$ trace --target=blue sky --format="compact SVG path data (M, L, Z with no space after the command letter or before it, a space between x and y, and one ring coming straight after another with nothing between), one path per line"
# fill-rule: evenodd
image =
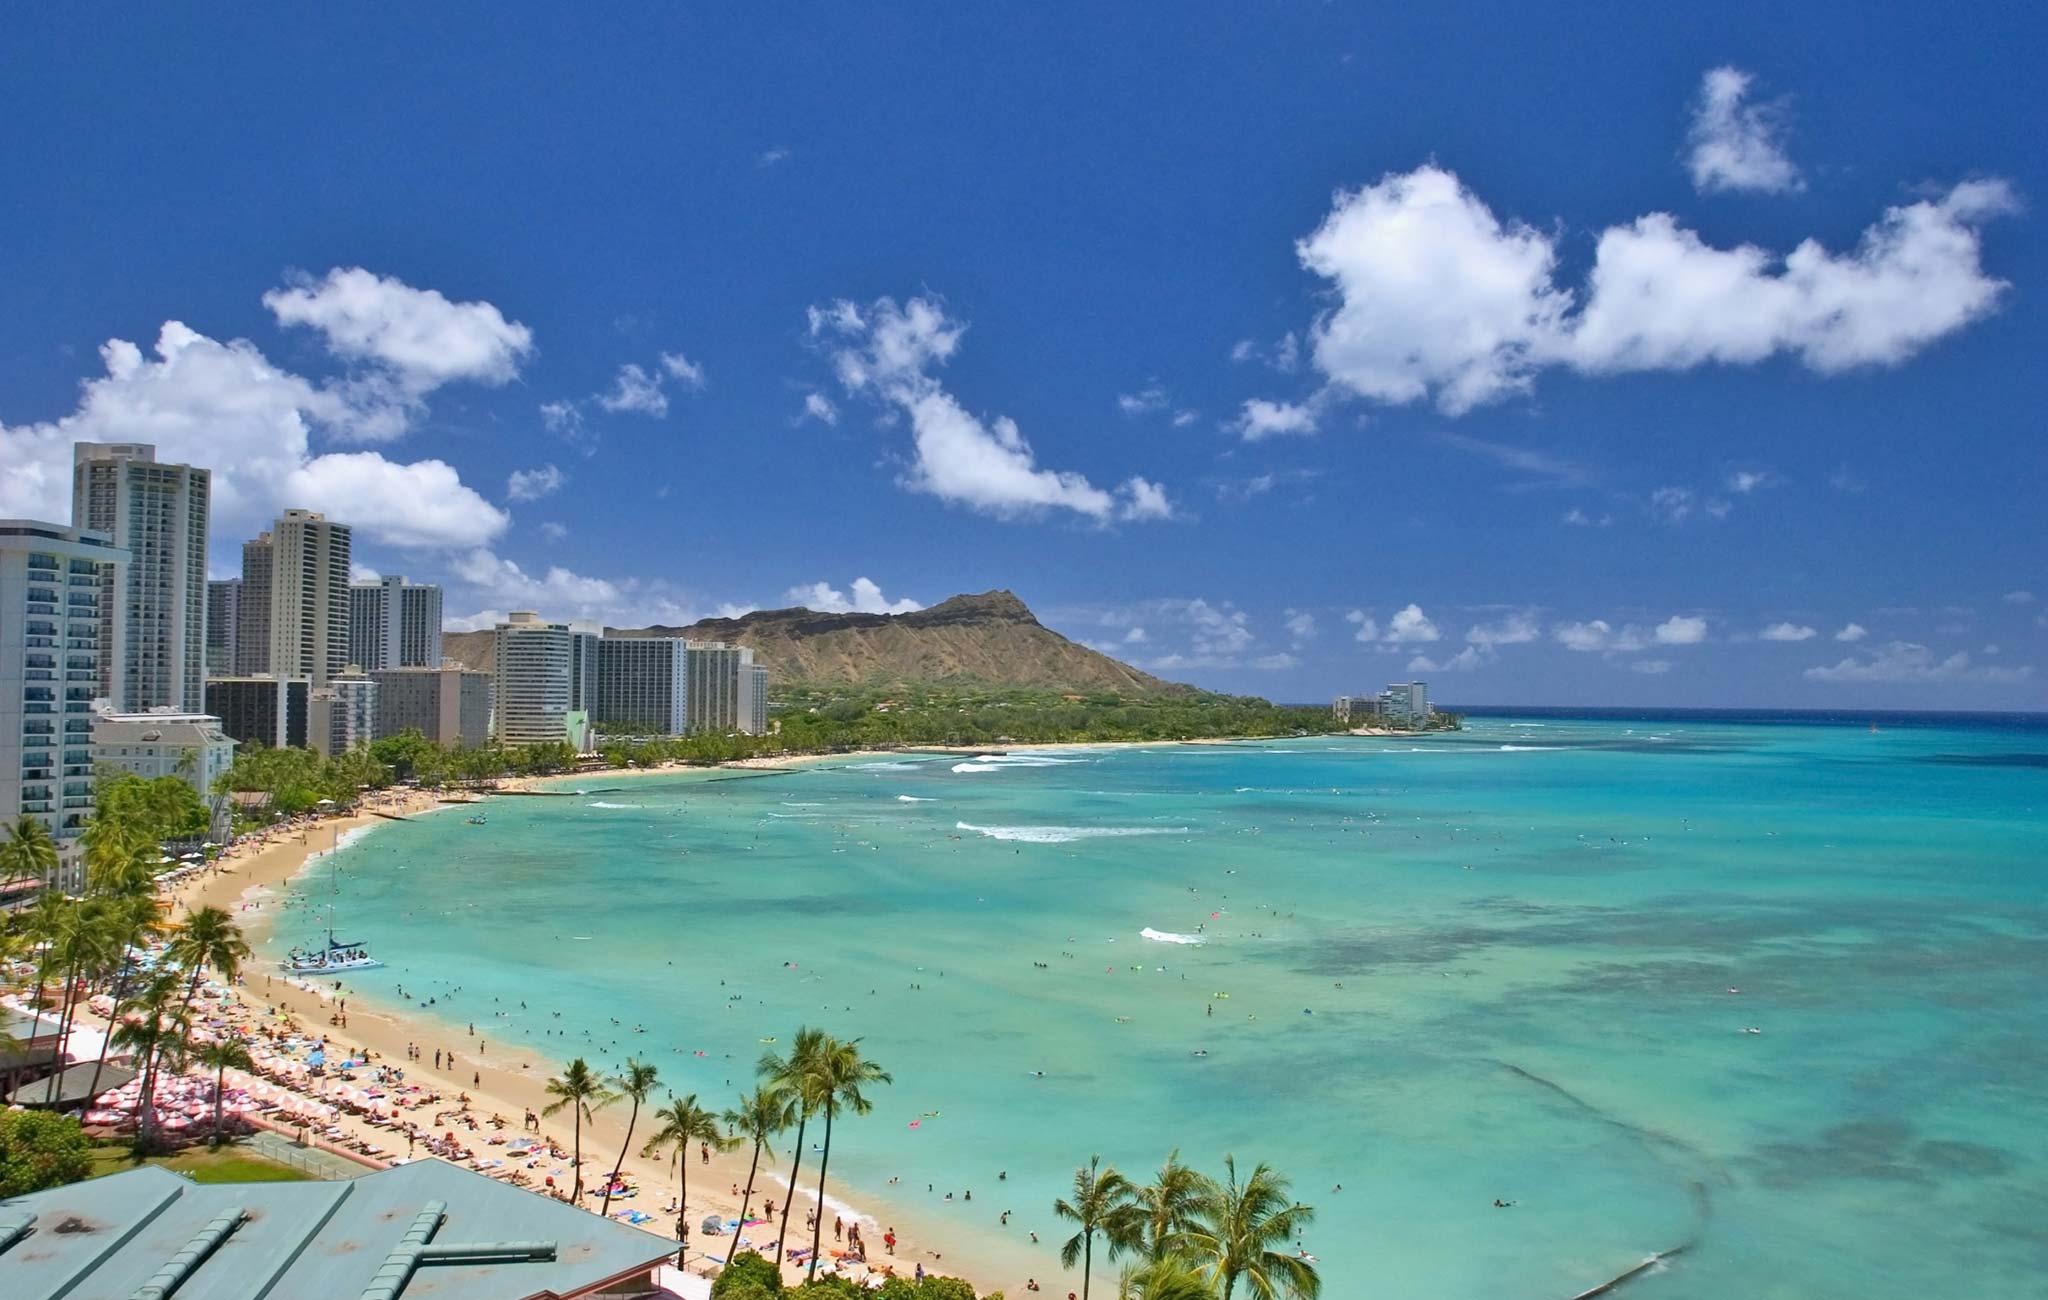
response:
M796 8L770 15L439 5L422 12L16 17L0 59L0 155L10 187L0 268L0 514L65 515L71 439L137 437L220 471L215 569L278 507L305 504L355 522L364 566L447 583L452 619L523 608L630 624L796 602L881 608L1007 585L1055 627L1176 679L1309 700L1421 673L1442 699L1480 702L2048 708L2048 529L2044 529L2041 68L2048 22L2021 5L1971 10L1970 21L1857 7L1720 6L1696 15L1582 6L1569 23L1522 7L1442 5L1398 16L1337 6Z

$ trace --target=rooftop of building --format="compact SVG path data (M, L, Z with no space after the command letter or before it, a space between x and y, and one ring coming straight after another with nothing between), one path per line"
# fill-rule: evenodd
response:
M126 551L113 545L110 535L104 532L47 521L13 518L0 519L0 538L29 538L103 550L109 553L109 558L120 558L126 556Z
M172 1294L183 1300L349 1300L376 1294L395 1300L510 1300L579 1296L646 1272L674 1251L664 1239L430 1158L344 1181L199 1185L159 1168L147 1167L0 1202L0 1293L16 1300L54 1300L59 1296Z

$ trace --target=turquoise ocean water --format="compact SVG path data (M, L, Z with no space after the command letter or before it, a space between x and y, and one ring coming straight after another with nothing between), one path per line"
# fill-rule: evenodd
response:
M297 887L323 897L338 869L345 928L370 940L392 969L355 981L359 997L463 990L437 1007L462 1045L464 1022L558 1057L651 1058L674 1088L730 1098L767 1038L806 1022L855 1036L896 1075L871 1116L840 1127L832 1167L856 1205L956 1240L985 1234L1002 1272L1058 1276L1050 1202L1092 1152L1139 1176L1175 1147L1200 1167L1270 1160L1320 1212L1307 1237L1334 1297L1567 1297L1658 1251L1691 1246L1625 1292L1650 1297L2040 1296L2048 1279L2048 725L2011 719L1868 724L1698 716L1585 718L1480 716L1457 736L860 759L789 772L638 778L580 798L495 800L483 827L451 814L380 828L316 867ZM270 942L305 939L299 913Z

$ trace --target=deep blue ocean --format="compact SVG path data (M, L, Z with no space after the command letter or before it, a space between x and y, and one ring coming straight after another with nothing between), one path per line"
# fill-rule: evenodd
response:
M1140 1178L1173 1149L1201 1167L1270 1161L1319 1212L1302 1245L1322 1260L1328 1297L1564 1298L1659 1252L1685 1248L1621 1294L1692 1299L2048 1295L2048 721L2039 717L1492 710L1455 735L862 758L765 774L726 771L622 780L574 798L496 799L482 827L449 813L382 827L320 864L297 887L323 897L339 869L344 922L393 966L356 982L358 997L461 986L453 1023L512 1007L495 1032L559 1058L655 1059L669 1084L721 1101L746 1083L762 1042L807 1022L853 1037L895 1074L871 1116L842 1124L832 1158L849 1200L980 1249L1000 1275L1058 1276L1051 1203L1094 1152Z

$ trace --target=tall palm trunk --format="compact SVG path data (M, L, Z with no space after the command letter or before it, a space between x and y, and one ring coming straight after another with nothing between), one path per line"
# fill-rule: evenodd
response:
M571 1204L580 1205L582 1170L580 1154L580 1130L582 1107L580 1100L573 1107L572 1167L573 1171Z
M612 1197L611 1188L617 1184L626 1153L630 1147L633 1130L637 1122L637 1113L639 1102L636 1096L633 1103L625 1138L616 1164L606 1187L601 1210L602 1217L608 1217L609 1202Z
M815 1278L821 1241L822 1222L825 1205L825 1182L829 1158L832 1127L835 1107L829 1106L825 1109L825 1133L818 1177L818 1208L814 1220L812 1252L806 1282Z
M82 976L82 961L69 967L62 993L62 1004L58 1024L58 1033L51 1060L52 1080L51 1105L56 1106L55 1077L63 1069L62 1058L72 1025L73 1010L77 1000L78 983Z
M688 1244L687 1175L689 1152L687 1142L680 1146L678 1157L679 1181L678 1210L678 1241L677 1269L685 1269ZM728 1260L733 1252L728 1251Z
M1088 1300L1092 1273L1092 1247L1093 1231L1089 1230L1084 1240L1084 1282L1082 1292L1082 1300Z
M737 1226L734 1232L734 1243L728 1250L727 1262L737 1253L739 1234L743 1232L747 1221L747 1211L759 1162L762 1145L759 1139L754 1142L748 1177L742 1193L742 1200L737 1219Z
M222 1090L224 1083L224 1061L217 1069L212 1135L210 1145L217 1149L221 1142L221 1134L223 1103Z
M788 1191L779 1226L776 1251L776 1261L779 1267L783 1261L784 1244L791 1208L796 1194L797 1178L803 1152L802 1141L808 1117L806 1112L800 1117L796 1140Z
M129 980L131 965L128 948L124 945L121 966L112 993L112 1005L101 1047L96 1060L87 1095L89 1104L98 1096L101 1077L115 1027L119 1022L121 1007Z

